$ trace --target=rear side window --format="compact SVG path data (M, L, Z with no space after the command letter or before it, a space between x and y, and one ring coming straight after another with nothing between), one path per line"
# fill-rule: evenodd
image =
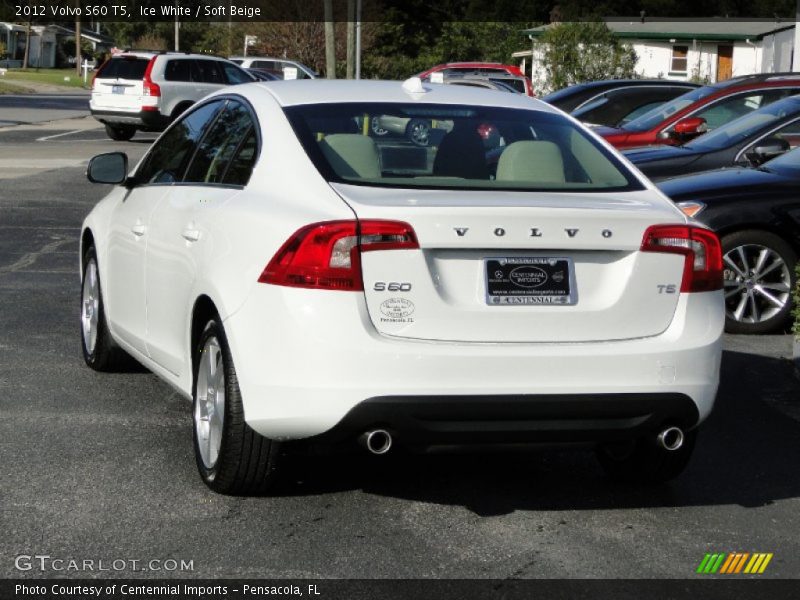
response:
M194 61L199 72L200 77L199 81L205 83L220 84L224 84L225 82L223 75L219 67L218 61L206 60L201 59Z
M157 140L150 152L136 173L136 179L143 184L169 184L181 181L187 166L192 157L203 134L209 125L213 121L224 102L220 100L203 105L192 111L173 126Z
M281 67L274 61L269 61L257 60L252 63L251 67L258 68L268 69L273 70L279 69Z
M165 70L165 80L170 81L188 82L193 81L192 72L192 66L194 61L179 59L175 59L167 62Z
M125 57L123 58L115 58L108 61L96 75L97 79L121 79L142 80L150 60L145 58L137 58Z
M185 183L244 185L248 182L257 154L257 135L255 129L255 123L248 109L241 102L230 100L200 144L184 179Z

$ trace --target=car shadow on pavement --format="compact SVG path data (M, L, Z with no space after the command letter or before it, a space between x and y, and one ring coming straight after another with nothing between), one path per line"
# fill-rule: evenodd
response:
M520 453L479 453L367 456L363 454L338 456L290 457L280 495L298 496L358 489L370 494L448 505L461 505L481 516L502 515L518 510L586 510L624 508L722 505L763 506L780 499L800 497L800 478L796 475L800 458L800 422L775 407L800 402L800 385L790 361L736 352L724 352L721 383L714 411L701 429L692 460L684 473L671 482L654 486L619 485L606 479L590 448L542 448Z

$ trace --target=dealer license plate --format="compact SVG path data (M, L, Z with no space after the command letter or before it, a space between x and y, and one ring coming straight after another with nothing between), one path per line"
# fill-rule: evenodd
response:
M486 285L486 302L491 305L574 305L577 300L573 260L565 257L500 257L485 259Z

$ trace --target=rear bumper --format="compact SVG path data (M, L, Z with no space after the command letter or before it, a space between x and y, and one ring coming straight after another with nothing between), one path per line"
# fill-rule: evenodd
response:
M367 399L356 406L332 429L312 440L332 443L353 440L365 431L380 429L390 431L399 443L405 445L450 445L618 441L654 434L667 426L677 426L687 431L696 426L699 419L698 407L687 395L675 393L651 394L591 394L476 396L392 396Z
M152 131L160 131L166 128L170 121L169 117L163 115L157 111L148 111L128 112L108 110L101 110L91 109L92 116L100 122L105 124L116 125L129 125L134 126L138 129L142 129Z
M659 336L609 342L559 343L442 343L394 338L378 334L373 327L362 294L316 291L257 284L243 306L223 319L242 393L246 421L257 432L272 439L287 440L316 436L337 428L349 431L382 420L399 428L434 431L440 419L418 418L413 415L439 414L444 408L459 422L475 421L481 425L464 429L477 440L487 428L511 427L511 432L534 442L550 436L565 440L587 440L593 435L621 437L637 435L641 429L676 419L675 423L691 429L711 412L718 385L724 315L722 292L681 294L672 324ZM508 421L524 421L518 432ZM396 426L386 415L398 418Z

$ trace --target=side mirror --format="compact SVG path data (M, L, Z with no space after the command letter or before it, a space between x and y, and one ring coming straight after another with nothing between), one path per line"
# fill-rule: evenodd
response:
M744 155L753 166L758 166L784 153L790 149L790 144L784 139L776 137L769 137L757 142L759 143Z
M93 183L114 184L120 184L126 181L128 169L128 158L126 154L121 152L113 152L95 156L90 160L86 173L89 181Z
M709 130L705 119L700 117L686 117L686 118L679 120L674 126L672 130L673 137L683 142L703 134Z

